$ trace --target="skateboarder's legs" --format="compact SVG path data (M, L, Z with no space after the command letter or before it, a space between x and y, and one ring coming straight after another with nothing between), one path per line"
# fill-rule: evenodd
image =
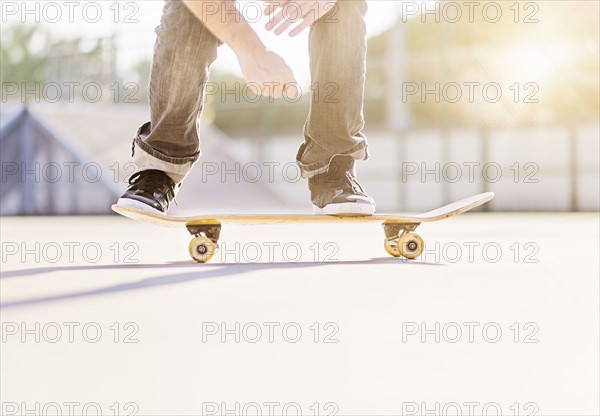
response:
M311 177L319 173L326 172L331 158L337 155L348 155L361 160L368 158L366 141L362 131L364 124L363 108L366 67L367 38L364 17L367 11L367 2L362 0L338 1L331 12L311 27L309 39L310 63L313 91L310 111L305 127L305 142L299 149L297 160L304 177Z
M185 177L200 154L198 120L204 98L204 86L208 79L209 68L216 58L218 47L221 43L191 12L180 0L170 0L165 3L160 26L156 29L157 37L149 89L151 121L142 126L134 142L134 160L142 170L152 168L165 171L178 183ZM298 153L297 159L304 176L309 177L326 171L331 158L338 154L350 155L357 159L364 159L368 157L366 140L362 132L364 125L363 107L366 64L366 31L364 16L367 10L366 0L339 1L331 12L311 27L309 41L312 88L311 108L305 126L305 140Z
M311 26L310 43L311 72L313 84L311 108L305 127L305 142L298 151L297 160L303 175L308 178L315 213L338 215L349 214L372 215L375 209L374 203L357 181L354 172L354 159L367 159L367 143L361 131L364 125L363 110L366 57L366 31L364 19L367 9L366 0L345 0L336 2L334 9ZM119 204L166 213L180 185L200 155L198 131L209 67L216 58L219 39L213 34L215 30L223 32L219 35L227 39L227 31L213 21L202 21L180 0L166 0L161 23L156 31L157 37L149 90L151 121L140 128L133 144L133 158L140 170L130 178L130 187L119 200ZM289 82L286 73L289 69L282 59L260 47L260 51L249 66L244 52L236 51L246 77L283 79L285 83ZM250 27L230 25L229 30L239 31ZM267 68L260 68L261 58L270 63ZM268 72L272 66L279 68L273 73ZM206 25L214 25L211 32ZM257 52L249 45L248 50Z
M181 183L200 154L199 137L199 116L203 108L204 96L204 88L208 79L210 66L217 57L217 49L221 42L197 19L181 0L169 0L165 2L160 25L156 29L156 40L149 89L149 98L151 113L151 121L142 126L134 140L133 151L134 161L140 170L156 169L166 172L175 183Z

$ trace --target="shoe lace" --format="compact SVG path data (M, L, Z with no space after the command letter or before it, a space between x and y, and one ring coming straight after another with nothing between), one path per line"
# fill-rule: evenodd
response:
M129 184L132 185L143 183L147 183L154 184L160 183L164 181L162 172L155 170L148 170L146 171L140 171L133 174L129 179Z
M146 187L155 188L164 187L167 180L165 176L164 172L157 170L148 170L144 171L140 171L133 174L129 179L129 185L136 185L140 187ZM178 206L173 186L166 186L168 192L173 199L173 202Z

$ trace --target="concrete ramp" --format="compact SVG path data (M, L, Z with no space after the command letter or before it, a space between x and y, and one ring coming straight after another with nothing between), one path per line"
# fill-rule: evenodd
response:
M131 144L137 130L148 118L148 108L135 106L48 106L38 105L31 108L28 113L35 119L37 130L31 128L11 141L3 139L3 151L9 159L3 158L3 181L7 175L5 171L9 162L15 165L15 191L33 195L28 200L17 196L15 202L8 198L3 198L3 213L11 215L18 214L109 214L111 206L127 187L127 180L137 169L131 158ZM239 144L209 124L202 128L202 157L188 177L177 199L178 205L173 207L172 214L211 212L246 211L250 209L259 211L280 212L292 208L269 187L268 173L263 166L246 160ZM9 152L17 152L34 138L32 134L39 129L51 132L32 150L26 153L29 159L22 162L14 158L10 159ZM18 211L17 207L21 198L25 200L21 205L29 208L35 198L39 199L39 209ZM306 209L310 209L308 195ZM25 175L26 170L34 173ZM4 125L3 132L9 127Z

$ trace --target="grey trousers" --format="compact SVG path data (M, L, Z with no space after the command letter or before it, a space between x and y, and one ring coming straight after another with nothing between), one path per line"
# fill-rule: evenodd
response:
M166 0L160 24L156 29L156 40L149 87L150 121L141 126L133 142L133 158L140 170L157 169L165 172L180 184L200 156L199 118L203 108L205 88L209 78L209 69L217 56L217 48L222 44L187 7L181 0ZM366 29L364 19L367 9L366 0L339 0L334 8L310 28L309 45L312 92L310 111L304 128L304 142L299 148L296 159L303 176L307 178L326 171L332 158L337 155L349 155L357 159L366 160L368 156L366 139L362 132L364 125L363 105L366 68Z

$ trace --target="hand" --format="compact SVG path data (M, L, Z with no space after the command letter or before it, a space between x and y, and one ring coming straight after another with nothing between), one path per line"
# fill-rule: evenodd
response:
M267 31L275 29L274 34L280 35L293 26L296 25L289 33L289 37L295 37L322 17L333 9L336 5L337 0L281 0L277 1L267 1L268 4L263 13L270 18L266 26Z
M292 70L279 55L262 47L258 47L250 49L245 49L237 53L238 60L240 64L244 77L250 89L257 95L270 96L274 98L281 98L285 92L287 97L293 99L297 98L298 93L297 84ZM289 84L294 87L287 89Z

